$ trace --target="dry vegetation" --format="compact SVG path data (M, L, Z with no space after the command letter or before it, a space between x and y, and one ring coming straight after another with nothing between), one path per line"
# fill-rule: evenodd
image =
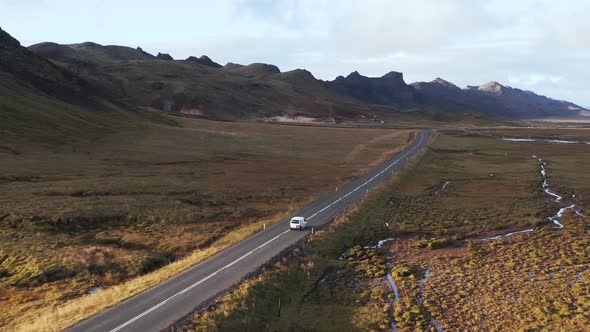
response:
M11 144L11 149L1 150L0 179L0 304L0 327L7 328L41 313L54 329L144 289L262 228L262 222L271 222L356 176L406 143L411 132L406 130L376 129L329 128L212 122L201 120L177 119L183 126L145 125L124 133L107 135L91 143L82 141L61 145ZM100 288L92 295L84 294Z
M565 227L557 230L547 217L555 214L559 207L575 203L588 216L590 204L589 145L499 141L499 137L526 137L570 139L590 142L590 131L582 129L504 129L500 130L442 132L415 167L392 186L366 203L346 220L317 235L321 240L312 239L289 258L193 318L181 330L288 330L390 330L391 321L402 331L471 330L475 331L550 330L584 331L590 324L590 254L588 236L590 221L568 210L561 220ZM546 161L550 187L565 197L562 203L553 202L541 189L539 163L531 154L539 155ZM383 271L384 258L390 260L390 271L399 291L399 301L392 305L394 297ZM534 231L496 240L483 241L488 237L530 228ZM388 237L395 237L381 249L362 249L363 246ZM281 316L277 315L276 307L279 297L282 301Z

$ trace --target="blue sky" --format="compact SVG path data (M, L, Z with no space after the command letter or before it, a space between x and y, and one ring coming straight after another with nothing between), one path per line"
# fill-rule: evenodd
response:
M407 82L429 80L442 77L460 86L477 85L493 80L515 87L534 91L558 99L571 100L583 106L590 106L590 95L586 86L590 73L590 21L586 18L590 10L590 1L478 0L435 0L409 1L379 0L333 0L219 0L215 1L95 0L0 0L0 26L26 45L46 41L69 43L91 41L103 44L138 46L151 53L165 52L178 59L205 54L223 64L229 61L239 63L266 62L276 64L283 70L306 68L320 79L330 79L357 70L363 75L378 76L393 70L403 72Z

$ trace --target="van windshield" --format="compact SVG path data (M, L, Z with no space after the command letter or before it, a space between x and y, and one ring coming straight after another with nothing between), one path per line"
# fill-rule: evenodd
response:
M299 224L299 220L291 220L291 223L295 224Z

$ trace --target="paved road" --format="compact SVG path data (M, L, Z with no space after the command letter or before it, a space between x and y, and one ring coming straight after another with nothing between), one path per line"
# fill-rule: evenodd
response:
M309 231L288 231L288 219L285 219L215 255L162 283L68 329L72 332L102 331L106 332L125 331L160 331L201 304L239 281L247 274L263 264L289 246L304 238ZM425 145L428 137L427 132L420 132L416 140L402 151L367 174L304 208L297 213L308 218L310 227L319 226L329 221L334 215L363 198L367 192L399 170L409 158Z

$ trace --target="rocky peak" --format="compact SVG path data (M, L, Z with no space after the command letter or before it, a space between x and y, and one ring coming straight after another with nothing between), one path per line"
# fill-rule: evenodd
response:
M386 74L380 77L367 77L360 74L356 70L345 77L339 76L333 81L328 81L327 84L329 88L338 94L354 98L360 101L382 105L409 105L412 101L414 97L414 90L404 82L402 73L393 71Z
M9 34L0 28L0 47L8 48L9 47L18 47L20 46L20 42L14 38Z
M141 55L146 57L148 58L152 58L153 60L154 56L153 55L146 52L140 47L138 46L136 49Z
M80 44L79 45L79 46L88 47L102 47L102 45L92 42L91 42L87 41L89 42L84 42Z
M280 73L280 69L276 66L271 64L261 63L252 63L245 67L246 72L248 72L252 74L275 74Z
M403 73L394 71L391 71L389 72L381 77L381 78L386 79L395 80L399 80L403 81Z
M297 69L289 71L280 74L282 75L280 76L292 82L309 82L316 81L316 79L313 75L312 73L307 70L303 69Z
M161 53L159 51L156 57L157 59L164 60L173 60L173 59L170 55L166 53Z
M350 73L346 78L348 79L361 78L366 77L362 75L357 71L354 71Z
M468 88L472 90L476 90L491 93L500 94L498 93L503 93L506 89L507 88L496 81L491 81L489 82L479 86L469 86Z
M202 55L202 56L198 58L194 56L190 56L185 60L188 61L193 62L206 66L214 68L221 68L222 66L212 60L208 56L204 55Z
M246 66L244 66L244 65L231 62L229 62L222 68L226 70L233 71L238 70Z
M431 83L440 85L446 87L450 88L454 88L459 89L456 85L450 82L439 77L437 77L437 78L430 82Z

